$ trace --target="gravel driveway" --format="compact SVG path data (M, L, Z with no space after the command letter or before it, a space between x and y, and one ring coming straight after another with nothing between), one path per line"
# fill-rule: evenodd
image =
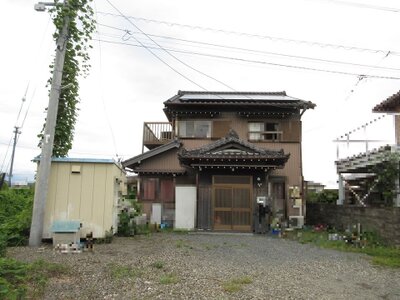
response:
M147 236L140 236L132 238L115 238L112 244L96 245L93 253L69 254L54 253L50 245L40 250L23 247L9 249L8 255L23 261L32 261L38 259L64 264L70 267L70 273L50 280L45 293L45 299L381 299L400 299L400 271L372 266L365 255L321 249L311 245L303 245L296 242L263 236L243 235L158 233Z

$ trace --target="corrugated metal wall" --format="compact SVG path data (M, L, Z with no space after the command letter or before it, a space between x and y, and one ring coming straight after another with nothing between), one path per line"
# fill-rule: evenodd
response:
M105 231L110 229L113 225L115 231L115 219L116 215L118 191L121 191L121 186L116 182L116 178L124 180L125 175L115 164L101 164L87 163L53 162L52 164L48 195L45 214L43 238L51 238L50 228L54 220L79 220L84 224L80 234L83 238L88 232L93 232L94 237L104 237ZM71 166L80 166L80 173L72 173Z

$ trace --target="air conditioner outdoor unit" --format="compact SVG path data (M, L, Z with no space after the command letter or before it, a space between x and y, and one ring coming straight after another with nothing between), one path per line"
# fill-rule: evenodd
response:
M302 228L304 225L304 216L289 216L289 226L293 228Z

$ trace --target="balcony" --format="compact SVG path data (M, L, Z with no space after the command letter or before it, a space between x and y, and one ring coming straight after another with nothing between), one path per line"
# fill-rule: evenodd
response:
M150 150L162 145L174 139L174 135L172 123L168 122L145 122L143 128L143 147L145 146Z

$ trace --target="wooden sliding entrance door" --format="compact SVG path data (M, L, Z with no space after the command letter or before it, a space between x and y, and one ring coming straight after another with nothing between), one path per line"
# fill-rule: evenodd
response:
M214 230L252 231L252 176L221 176L217 175L213 177L213 210Z

